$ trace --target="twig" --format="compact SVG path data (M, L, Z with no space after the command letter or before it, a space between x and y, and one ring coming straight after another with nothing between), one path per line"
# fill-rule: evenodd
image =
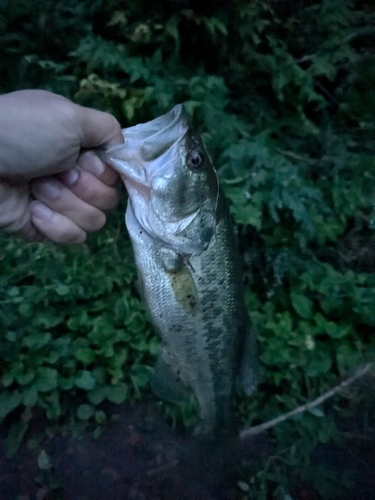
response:
M305 157L294 153L294 152L284 150L280 148L277 148L277 151L285 156L287 156L297 160L299 160L311 165L315 165L317 164L319 160L314 160L310 158Z
M167 463L154 468L148 470L146 473L147 476L153 476L160 473L165 471L176 467L179 463L180 462L176 459Z
M357 37L362 36L371 35L375 34L375 30L373 27L369 28L366 27L358 30L355 32L351 33L341 40L341 46L342 44L350 42Z
M310 55L306 55L298 59L296 59L293 61L297 64L300 64L304 62L313 60L316 56L316 54L312 54Z
M354 375L345 380L335 387L316 399L303 405L298 407L293 410L264 423L243 430L240 434L240 439L243 440L251 436L253 436L273 427L295 415L306 411L321 404L338 393L358 379L370 371L374 364L375 363L369 363L361 367L354 373Z

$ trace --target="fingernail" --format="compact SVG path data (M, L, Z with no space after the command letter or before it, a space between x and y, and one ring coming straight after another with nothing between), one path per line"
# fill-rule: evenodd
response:
M64 172L58 175L58 178L66 185L71 186L75 184L79 178L80 177L80 173L78 169L74 168L72 169Z
M35 201L30 206L30 213L32 217L36 217L36 218L44 220L52 218L53 212L50 208L43 204L39 202Z
M44 180L36 183L34 187L38 193L47 198L53 200L57 199L60 197L62 189L61 184L56 180L51 179L47 180Z
M79 161L81 168L89 172L95 176L100 177L103 173L105 169L105 164L101 161L97 155L91 152L84 153Z

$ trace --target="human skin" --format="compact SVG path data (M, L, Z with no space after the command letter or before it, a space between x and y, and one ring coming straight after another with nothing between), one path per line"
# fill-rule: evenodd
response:
M50 240L61 243L80 243L86 240L87 232L99 230L104 224L106 219L104 211L116 207L119 197L115 184L119 179L118 174L98 158L90 149L95 147L123 143L123 138L120 125L112 115L77 105L65 98L43 90L23 90L0 95L0 227L28 241Z

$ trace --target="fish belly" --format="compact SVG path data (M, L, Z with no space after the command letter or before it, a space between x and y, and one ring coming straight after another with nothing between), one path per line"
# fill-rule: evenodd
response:
M199 404L200 421L199 432L206 435L220 429L232 427L232 407L235 382L239 372L249 323L244 303L240 268L229 217L219 219L216 231L207 250L199 255L194 255L187 259L152 239L139 225L129 202L126 217L126 223L131 238L143 296L152 322L162 340L161 354L157 363L153 385L154 392L160 397L172 402L182 401L192 391Z

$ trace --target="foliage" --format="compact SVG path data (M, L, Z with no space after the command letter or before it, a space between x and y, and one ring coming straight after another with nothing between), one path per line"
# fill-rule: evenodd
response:
M148 3L92 0L62 2L15 0L0 2L1 92L36 86L66 95L82 104L113 112L125 127L149 119L168 110L175 102L186 102L186 108L205 141L216 164L235 219L245 263L246 299L258 333L263 373L258 395L240 400L237 408L244 424L269 419L315 397L373 355L375 317L374 236L375 220L374 195L375 162L374 119L375 94L374 15L370 1L340 0L304 1L163 1L154 6ZM0 280L1 328L0 364L2 373L0 412L2 418L17 408L41 407L52 420L63 414L77 396L87 395L76 410L79 419L104 417L94 408L105 398L118 403L140 394L147 381L158 343L145 317L134 286L135 277L129 244L123 225L114 217L103 231L82 248L64 248L47 245L27 245L3 237ZM298 456L307 456L318 441L323 442L336 434L330 415L307 415L274 431L275 440ZM174 420L179 410L167 409Z
M110 229L93 238L87 246L61 249L55 246L42 244L22 245L16 240L3 239L3 255L1 261L1 278L0 282L2 335L0 345L2 376L2 391L0 395L0 418L4 418L14 409L21 405L27 408L42 407L49 419L56 420L66 411L72 398L79 398L83 391L91 405L81 404L77 409L77 417L84 420L94 415L94 407L106 399L115 403L121 403L130 397L138 396L142 387L147 384L153 359L158 347L158 343L150 328L141 303L132 291L135 273L130 247L122 227L122 223L117 216L112 222ZM97 412L94 417L101 419L101 414Z

